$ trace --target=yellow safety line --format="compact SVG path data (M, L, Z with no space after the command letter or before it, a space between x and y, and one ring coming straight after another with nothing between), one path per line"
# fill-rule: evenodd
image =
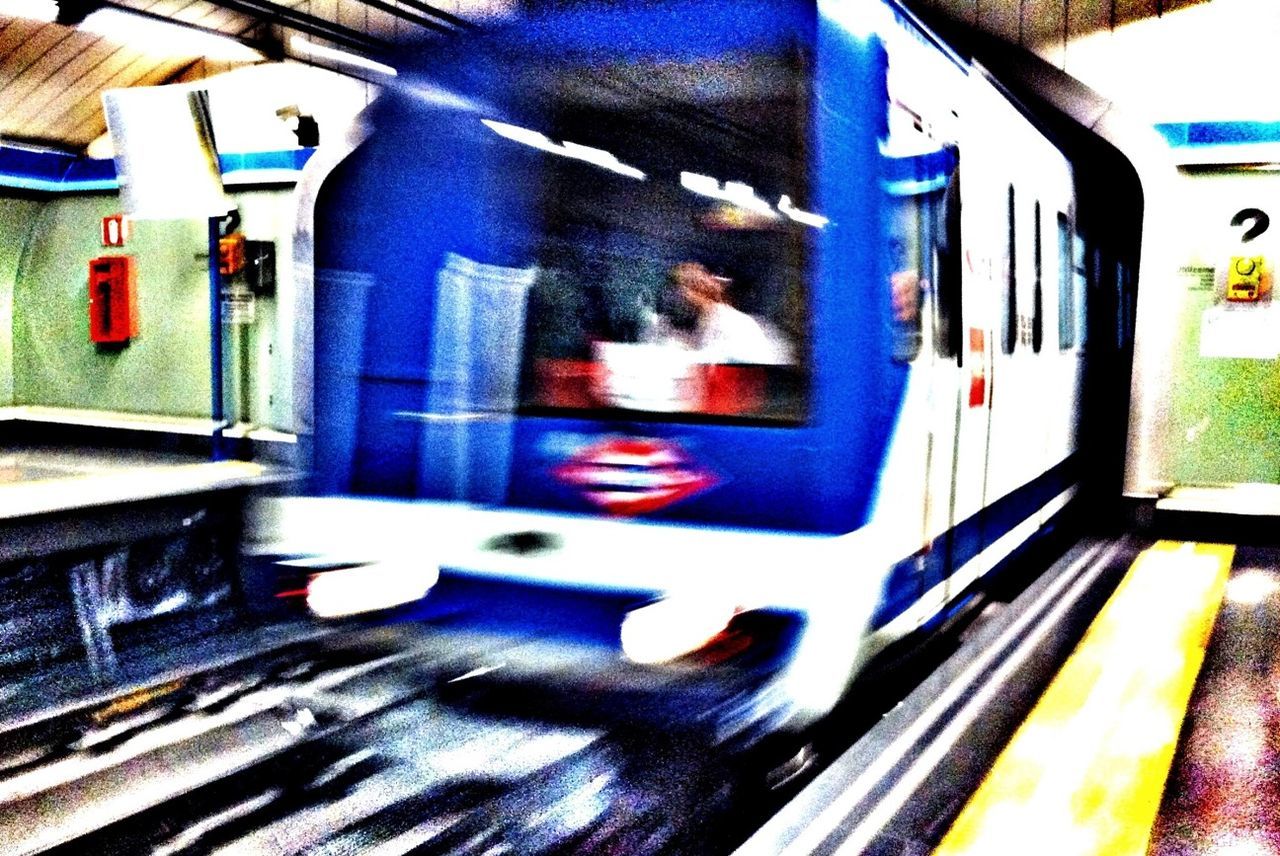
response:
M935 851L935 856L1004 856L1008 854L1072 854L1076 856L1138 856L1145 854L1185 713L1223 595L1234 552L1233 546L1162 541L1142 553L1001 755Z

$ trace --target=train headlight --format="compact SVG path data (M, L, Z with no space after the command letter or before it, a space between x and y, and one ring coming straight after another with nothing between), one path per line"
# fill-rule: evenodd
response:
M423 598L439 579L439 567L417 561L398 560L350 564L315 574L309 578L306 591L307 606L316 615L323 618L332 618L386 609L406 604Z
M672 596L633 610L626 615L620 627L621 647L626 657L636 663L653 664L669 662L704 648L726 630L737 611L736 607L711 598Z

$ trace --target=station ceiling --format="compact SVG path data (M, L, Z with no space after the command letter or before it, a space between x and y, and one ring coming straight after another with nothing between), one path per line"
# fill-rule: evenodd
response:
M1104 96L1128 117L1140 123L1280 120L1280 100L1275 93L1274 52L1265 46L1280 44L1280 4L1273 0L903 0L924 15L935 13L994 35L1006 43L1017 44Z
M284 58L350 71L310 52L309 44L334 47L375 58L387 54L396 43L429 34L444 36L545 0L137 0L0 0L0 140L45 145L78 153L106 131L99 95L106 89L196 80L242 65ZM940 13L1033 51L1070 74L1084 69L1078 61L1073 69L1073 45L1086 43L1091 36L1118 34L1135 21L1162 24L1186 7L1240 5L1250 0L907 0L908 4ZM148 18L180 22L192 29L232 37L244 52L241 56L214 54L167 37L157 44L133 38ZM116 30L101 24L102 10L124 11L128 26ZM20 17L44 10L49 22ZM1093 68L1094 76L1119 73Z
M441 0L431 4L419 0L65 0L3 0L0 4L0 141L34 143L78 152L106 131L99 95L107 89L187 81L263 60L289 58L340 69L342 65L308 55L306 45L318 44L376 58L398 42L425 34L446 34L509 12L511 0ZM162 34L157 41L136 37L155 18L183 23L194 33L207 32L232 37L244 50L225 44L208 55L204 46ZM49 21L14 16L17 12L58 19ZM105 20L101 10L111 10Z
M1158 18L1187 7L1207 3L1212 0L905 0L907 5L932 8L956 20L973 26L1015 44L1048 53L1064 50L1066 45L1078 37L1100 31L1111 31L1137 21Z

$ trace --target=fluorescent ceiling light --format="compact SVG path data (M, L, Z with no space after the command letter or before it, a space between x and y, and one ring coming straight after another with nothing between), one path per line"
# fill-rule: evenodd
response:
M0 16L14 17L47 22L55 22L58 12L58 6L55 0L0 0Z
M778 204L778 209L789 218L799 223L817 228L824 228L830 220L821 215L795 208L789 196L782 195Z
M728 181L722 185L715 178L691 172L681 172L680 179L682 186L697 194L710 198L728 202L741 208L774 217L778 216L770 204L758 196L752 187L742 182Z
M565 156L585 161L617 173L630 177L642 180L646 178L645 173L638 169L622 163L614 155L607 151L577 144L566 140L562 145L562 152Z
M641 180L646 179L646 174L642 171L619 161L616 156L607 151L567 141L559 144L555 143L541 133L513 125L482 118L482 123L501 136L546 152L586 162L625 176Z
M740 208L775 218L779 217L779 212L794 221L815 228L824 228L830 220L822 215L796 208L788 195L781 195L776 210L766 201L758 196L752 187L742 182L727 181L722 184L712 177L690 172L681 172L680 180L683 187L699 195L729 203Z
M265 59L261 53L234 38L142 15L135 15L118 8L104 8L93 12L77 27L81 31L95 34L144 53L159 56L203 57L214 61L233 61L256 62Z
M481 123L501 136L544 151L557 152L559 148L541 133L506 123L486 119L482 119Z
M305 55L327 59L336 63L370 70L391 77L397 76L397 70L390 66L349 52L314 43L295 34L290 40L290 46L292 50Z

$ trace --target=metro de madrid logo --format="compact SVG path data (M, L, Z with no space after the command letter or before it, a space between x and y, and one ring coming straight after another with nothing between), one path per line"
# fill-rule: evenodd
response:
M576 489L590 502L610 514L620 516L633 516L652 512L708 490L720 481L711 470L695 461L678 443L657 438L615 436L609 437L581 448L552 470L556 479Z

